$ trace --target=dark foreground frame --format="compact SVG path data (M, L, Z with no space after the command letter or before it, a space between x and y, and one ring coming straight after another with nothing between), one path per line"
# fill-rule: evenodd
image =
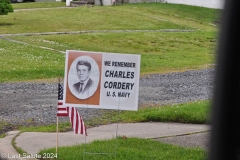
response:
M213 103L212 104L211 120L212 130L210 137L210 146L208 156L209 160L240 160L240 92L240 27L240 0L225 0L225 6L222 13L221 17L220 26L220 30L217 54L217 60L215 80Z

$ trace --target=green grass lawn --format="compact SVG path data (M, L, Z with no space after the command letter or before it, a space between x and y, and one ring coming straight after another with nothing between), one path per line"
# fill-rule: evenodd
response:
M32 45L15 43L0 39L2 50L0 50L1 57L0 62L2 64L0 72L1 74L0 81L4 82L9 81L21 81L30 79L55 78L64 74L64 54L50 50L39 48L39 46L42 46L54 49L61 52L65 52L67 50L81 50L90 51L109 52L120 53L141 54L141 75L156 73L161 73L186 70L206 68L212 67L214 56L214 50L215 40L213 43L213 35L200 31L192 33L157 33L153 32L147 33L102 33L63 35L30 36L17 36L13 38L22 42L26 42Z
M74 146L70 147L59 147L57 156L59 160L75 160L79 159L90 160L109 160L107 159L116 160L191 160L189 159L196 160L201 160L206 157L206 153L203 149L197 148L186 148L163 143L148 139L130 138L125 139L121 138L107 140L101 141L97 140L89 144L79 145ZM40 154L43 155L47 153L55 153L55 148L51 148L53 149L49 149L41 151ZM89 154L85 153L88 152Z
M105 124L122 122L125 123L148 122L174 122L181 123L204 124L209 124L209 108L211 104L211 100L205 100L201 101L191 102L180 104L161 106L147 106L141 108L137 111L127 111L105 110L100 110L101 116L97 118L93 118L84 122L87 128ZM25 127L23 126L19 128L22 132L56 132L56 124L51 125L38 127L30 126ZM59 131L66 131L71 130L70 122L66 123L59 124Z
M192 29L215 30L215 26L212 26L218 18L219 10L200 7L196 7L183 5L174 5L162 3L151 3L147 4L134 4L114 6L95 6L90 8L85 6L81 7L73 7L49 9L23 10L19 10L15 9L15 11L5 16L2 16L0 21L1 27L1 34L33 32L75 31L84 30L147 30L170 29ZM30 3L26 3L25 6L31 6ZM33 8L37 4L43 4L41 3L34 3ZM18 3L13 6L19 8ZM23 3L21 8L25 8Z
M71 31L85 31L85 33L79 34L65 34L43 35L25 36L21 35L3 36L0 40L0 64L0 82L21 81L62 77L64 73L64 64L65 58L63 53L67 50L80 50L101 52L141 54L141 75L199 69L212 67L215 62L216 36L218 31L218 27L213 25L218 18L219 10L181 5L174 5L162 3L134 4L115 6L97 6L91 7L61 8L29 10L16 10L30 6L38 8L47 5L51 6L53 3L27 3L25 4L14 4L13 6L17 8L14 13L10 13L5 16L1 16L0 23L0 34L29 33L44 32L58 32L65 33Z
M27 9L42 8L49 8L62 7L66 7L66 2L29 2L27 3L13 3L12 5L15 10L22 9Z

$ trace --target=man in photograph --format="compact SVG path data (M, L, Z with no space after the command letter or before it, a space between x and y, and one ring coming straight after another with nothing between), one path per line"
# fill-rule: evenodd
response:
M75 91L76 94L78 94L78 97L81 99L85 99L91 96L95 91L94 87L93 86L94 82L93 81L89 76L91 69L92 68L90 63L87 61L83 60L79 60L77 63L76 67L77 73L78 79L79 77L79 82L74 84L73 87Z

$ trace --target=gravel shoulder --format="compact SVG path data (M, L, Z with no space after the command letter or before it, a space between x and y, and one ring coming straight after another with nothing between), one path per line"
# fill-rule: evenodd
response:
M56 124L57 96L57 82L48 83L32 82L27 82L25 83L0 83L0 119L7 121L15 125L19 124L24 125L28 125L29 123L37 125L48 124ZM174 104L192 101L210 99L212 95L214 69L204 69L202 70L196 70L177 73L161 74L156 74L150 75L140 78L139 99L139 107L150 105L157 105ZM79 111L85 120L101 115L101 110L97 109L87 109L79 108ZM61 121L69 121L69 119L61 117Z

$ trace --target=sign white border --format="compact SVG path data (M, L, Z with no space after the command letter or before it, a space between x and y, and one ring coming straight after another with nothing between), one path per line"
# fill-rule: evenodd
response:
M64 89L63 101L63 105L67 106L87 108L109 109L124 110L138 110L139 83L140 73L140 62L141 56L134 54L126 54L114 53L98 52L82 51L66 50L65 68ZM77 63L78 59L91 60L89 61L92 66L89 76L89 78L93 80L95 90L94 94L89 94L90 96L81 99L81 96L76 95L72 90L72 85L74 80L77 84L77 72L75 66Z

